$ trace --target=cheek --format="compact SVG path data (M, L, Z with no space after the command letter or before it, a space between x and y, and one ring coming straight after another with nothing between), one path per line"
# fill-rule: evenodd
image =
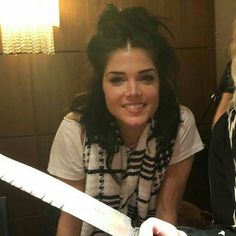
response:
M159 94L155 94L152 98L153 110L154 113L157 109L159 105Z
M147 91L147 93L146 93L150 101L155 107L158 106L159 102L159 87L155 87L157 88L153 88L152 90Z
M117 102L119 98L119 94L115 89L108 86L104 86L103 88L105 99L106 104L109 111L112 112L112 111L117 103Z
M155 115L154 114L158 108L159 104L159 89L155 89L157 90L153 90L151 93L149 90L149 101L151 105L150 111L151 115Z

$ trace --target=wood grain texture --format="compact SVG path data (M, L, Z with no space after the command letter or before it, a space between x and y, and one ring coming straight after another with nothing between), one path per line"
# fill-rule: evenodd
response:
M41 232L40 234L39 225L41 225L42 224L41 219L41 215L33 215L35 216L27 217L23 217L12 219L10 222L10 235L21 236L42 236Z
M7 56L0 56L0 92L1 96L0 103L0 137L8 136L21 135L32 135L34 132L33 107L32 95L31 78L28 56L22 55L16 56L11 55Z
M90 29L88 23L88 16L87 1L83 0L78 1L72 0L60 0L60 28L54 27L55 48L57 52L60 51L65 52L67 51L84 50L87 42Z
M37 162L37 154L36 141L36 137L34 136L28 136L24 137L16 137L4 138L0 138L0 153L18 161L20 161L28 165L35 167L37 167L38 163Z
M76 53L59 53L54 56L34 55L29 56L32 73L31 75L34 105L35 111L35 118L36 134L44 134L55 133L56 130L65 113L65 109L70 105L72 99L76 93L86 90L90 77L87 59L84 53L74 52Z
M193 113L195 114L196 120L198 120L206 107L206 106L210 100L211 95L215 92L216 83L215 76L215 69L214 65L215 61L215 53L214 49L203 49L199 49L185 50L176 50L179 58L181 62L181 70L179 75L176 81L176 87L178 96L181 103L187 106L192 109Z
M212 48L197 48L190 50L191 49L180 50L176 50L179 58L181 62L181 68L180 73L176 81L176 88L178 97L181 104L185 105L192 110L200 133L202 137L209 133L211 129L212 118L214 114L216 106L214 105L209 106L210 103L212 103L211 96L216 90L216 83L215 60L215 50Z
M107 0L60 0L60 28L54 28L54 33L56 53L53 57L41 54L33 55L22 54L17 56L12 55L8 56L0 54L0 152L25 163L46 171L49 154L54 135L65 113L65 109L70 103L75 94L86 90L90 81L91 69L88 63L85 51L88 40L95 30L98 17L107 4ZM215 70L214 15L214 0L110 0L121 9L132 6L143 6L156 16L160 16L174 34L174 38L167 36L176 51L182 66L179 77L175 81L177 92L180 102L189 107L194 112L197 122L207 105L211 95L216 86ZM0 195L6 195L9 203L9 219L11 224L12 236L38 236L41 227L40 223L43 207L39 201L0 181ZM210 118L202 124L204 130L209 130Z
M38 163L38 169L40 169L42 171L47 172L47 169L51 147L54 137L54 135L46 135L44 136L38 136L37 139L37 145Z
M214 47L214 41L215 43L214 34L214 0L198 0L200 1L192 0L178 0L174 1L170 0L159 0L156 14L161 17L167 18L167 23L175 38L171 40L175 48L210 47Z

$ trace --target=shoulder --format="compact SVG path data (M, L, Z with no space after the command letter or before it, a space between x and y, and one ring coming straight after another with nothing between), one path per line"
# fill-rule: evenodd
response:
M193 118L193 114L191 110L185 106L184 105L180 105L180 112L181 116L192 116Z
M181 123L179 124L184 123L186 125L190 125L195 124L195 118L191 110L188 108L182 105L180 105L180 115Z
M181 105L180 106L180 121L178 129L178 135L194 132L195 134L196 127L195 118L191 110L185 106Z
M225 136L221 134L225 134L228 133L228 120L229 116L227 112L221 116L218 120L214 126L212 130L212 138L214 138L216 136L222 137L222 138Z
M176 137L174 146L173 151L173 153L170 164L174 164L183 160L193 155L197 152L203 149L203 144L202 142L196 126L194 117L192 112L186 107L181 105L180 108L180 115L181 121L178 128L178 132Z
M226 150L230 150L229 132L228 129L228 119L229 117L227 113L226 113L217 121L212 130L210 142L209 158L212 159L212 157L218 156L220 159L220 156L224 155L226 155L221 153L225 153Z
M67 114L64 118L66 120L71 121L75 121L79 122L80 120L80 115L74 112L71 112Z
M80 116L77 114L73 112L71 112L67 114L63 119L62 124L63 124L67 126L75 126L80 127L81 125L80 120Z
M73 136L73 135L77 136L77 135L82 133L84 128L82 126L80 122L80 116L75 113L71 113L73 112L69 113L63 118L63 119L58 129L57 133L60 134L69 136Z

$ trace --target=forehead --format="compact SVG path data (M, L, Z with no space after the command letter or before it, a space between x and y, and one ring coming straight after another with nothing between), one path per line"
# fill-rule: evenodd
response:
M107 64L105 68L105 71L112 70L127 70L134 69L141 70L145 69L150 68L156 69L153 61L151 56L146 50L139 48L126 48L122 49L119 49L113 52L108 59Z

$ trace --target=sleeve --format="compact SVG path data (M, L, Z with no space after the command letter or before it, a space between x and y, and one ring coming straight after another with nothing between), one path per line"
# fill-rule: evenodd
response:
M181 106L181 121L179 126L178 131L173 150L173 153L170 161L170 165L173 164L177 163L191 156L204 148L204 147L197 129L196 126L194 117L191 111L187 108L183 106Z
M64 119L59 127L54 139L51 150L50 155L48 167L48 172L53 175L62 178L70 180L79 180L84 178L85 176L83 162L83 147L81 137L81 126L77 121L65 118Z

